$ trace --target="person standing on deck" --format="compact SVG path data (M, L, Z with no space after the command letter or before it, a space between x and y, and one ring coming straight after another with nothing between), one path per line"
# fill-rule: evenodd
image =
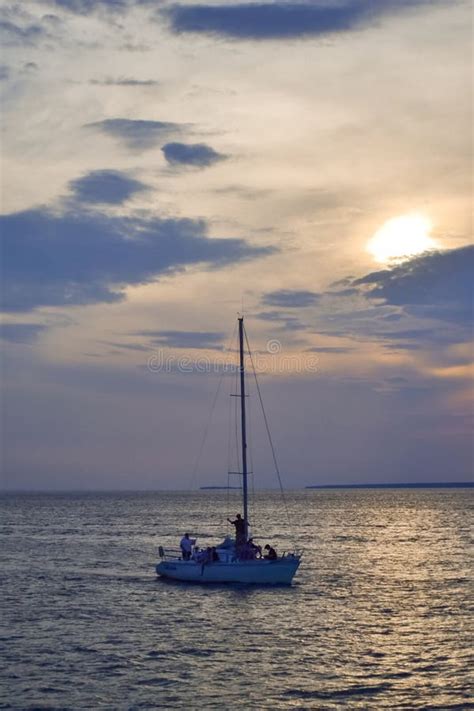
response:
M246 543L246 521L242 518L240 512L236 516L236 520L232 521L230 519L226 519L235 527L236 539L236 547L241 546Z
M190 560L192 551L192 547L196 542L196 540L189 537L189 533L185 533L183 537L180 542L180 546L182 554L182 560Z

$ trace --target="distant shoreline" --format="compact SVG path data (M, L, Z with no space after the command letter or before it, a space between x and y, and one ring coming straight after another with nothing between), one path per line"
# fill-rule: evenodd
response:
M383 489L396 488L470 488L474 487L474 482L442 482L438 483L434 482L427 483L418 482L414 483L396 483L362 484L333 484L313 485L305 486L305 489L368 489L381 488Z
M86 488L82 489L0 489L0 496L18 495L142 495L158 493L167 494L182 494L197 493L197 491L220 491L231 490L240 491L241 487L213 486L203 486L193 492L173 489L93 489ZM302 486L293 488L288 488L287 491L321 490L354 489L433 489L437 488L448 489L474 488L474 481L468 482L461 482L431 482L425 483L421 482L409 483L337 484L323 484ZM259 492L272 491L277 493L278 488L255 488Z
M202 486L201 485L200 490L240 490L241 487L233 486Z

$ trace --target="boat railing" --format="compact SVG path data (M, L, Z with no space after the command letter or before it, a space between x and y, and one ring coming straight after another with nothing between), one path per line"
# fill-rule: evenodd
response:
M171 560L182 559L182 552L180 548L166 548L160 545L158 548L158 552L159 556L162 560ZM302 549L287 550L289 551L284 550L277 558L284 559L290 559L294 558L298 559L302 557L303 553ZM232 560L235 560L234 553L229 551L229 560L232 553ZM223 558L221 552L221 561Z
M158 546L158 551L159 557L164 560L171 559L178 559L182 558L182 552L180 548L166 548L162 546Z

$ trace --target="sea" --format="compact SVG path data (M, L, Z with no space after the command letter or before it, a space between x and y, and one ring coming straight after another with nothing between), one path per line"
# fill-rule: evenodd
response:
M249 519L258 544L271 543L280 553L293 547L303 550L302 564L291 587L185 584L156 578L157 546L176 546L186 530L203 546L219 541L231 528L225 520L240 511L238 491L83 493L10 493L0 496L1 570L0 709L201 709L474 709L469 681L472 629L469 549L473 502L473 489L396 489L289 490L284 501L276 490L255 492Z

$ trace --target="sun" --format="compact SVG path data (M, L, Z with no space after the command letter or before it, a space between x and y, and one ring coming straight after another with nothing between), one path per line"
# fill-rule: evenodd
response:
M422 214L408 214L393 218L384 223L367 244L367 249L378 262L386 263L391 262L399 262L435 248L439 245L429 235L433 225L431 221Z

